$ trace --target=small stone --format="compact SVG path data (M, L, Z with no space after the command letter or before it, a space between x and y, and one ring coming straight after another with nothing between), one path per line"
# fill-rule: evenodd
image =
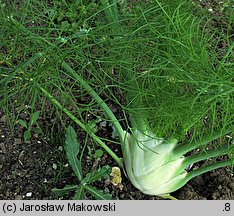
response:
M66 168L70 165L68 163L63 166Z
M28 192L27 194L26 192L26 197L32 197L32 192Z
M23 170L21 171L17 174L21 177L22 177L26 176L27 172L26 170Z
M53 165L52 166L54 170L57 170L57 164L53 163Z

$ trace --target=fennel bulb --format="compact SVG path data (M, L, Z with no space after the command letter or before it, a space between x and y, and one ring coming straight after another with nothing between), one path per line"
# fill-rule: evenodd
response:
M175 139L166 142L161 138L157 138L151 131L143 132L138 130L134 130L132 134L126 133L125 144L123 153L123 157L125 164L125 168L128 176L133 185L142 192L146 194L153 195L163 195L168 194L180 188L183 181L187 175L187 172L183 166L184 156L176 158L172 157L173 153L173 150L177 143L177 140Z

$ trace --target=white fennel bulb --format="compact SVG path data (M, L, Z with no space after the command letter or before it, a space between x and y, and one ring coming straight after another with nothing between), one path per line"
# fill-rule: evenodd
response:
M141 191L146 194L153 195L167 195L172 192L180 188L188 174L183 165L184 157L180 157L175 159L173 156L173 150L177 143L176 139L171 140L166 142L161 138L156 137L152 132L142 132L138 130L134 130L131 134L126 132L124 149L123 154L125 166L126 171L129 178L133 185Z

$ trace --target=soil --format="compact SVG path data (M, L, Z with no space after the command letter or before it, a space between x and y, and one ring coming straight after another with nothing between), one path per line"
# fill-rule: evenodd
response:
M56 187L61 188L67 184L77 184L77 179L71 173L73 172L66 162L65 153L63 149L61 139L63 135L60 130L54 134L54 138L49 140L47 137L39 136L34 133L29 141L24 141L23 134L25 129L17 124L14 128L14 130L10 130L6 117L0 109L0 199L11 199L15 200L30 199L44 200L59 199L52 193L51 189ZM191 180L183 187L170 195L182 200L234 200L234 178L230 168L226 167L212 171L197 177ZM154 196L150 196L143 194L136 189L124 175L122 177L122 188L116 187L103 181L97 182L94 185L106 192L112 193L113 199L138 200L156 200L161 198ZM217 29L221 29L225 34L225 19L219 18L221 14L217 12L221 1L199 1L195 1L202 8L206 10L213 8L212 15L211 24ZM116 166L108 155L104 154L99 159L95 161L97 167L107 163L111 167ZM108 137L111 132L108 129L103 131L104 137ZM91 168L94 164L86 161L87 168ZM72 196L66 196L61 199L68 199ZM120 150L116 149L116 154L120 154ZM225 42L220 46L225 48ZM86 152L86 160L88 155Z

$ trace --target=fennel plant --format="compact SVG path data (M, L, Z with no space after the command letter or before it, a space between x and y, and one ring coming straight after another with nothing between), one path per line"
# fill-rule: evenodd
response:
M228 52L220 61L209 44L212 37L204 32L201 28L200 22L189 13L187 4L179 1L167 1L163 4L156 0L138 4L130 7L118 1L108 1L102 0L98 11L75 23L81 23L80 29L73 30L69 29L65 31L63 27L59 28L52 17L47 18L42 28L29 27L27 22L23 25L24 18L19 21L13 16L6 16L2 18L6 26L10 27L18 36L22 34L32 42L34 49L26 61L15 66L10 64L1 71L1 78L0 82L3 98L1 106L6 111L13 108L21 102L33 105L31 110L48 100L61 113L68 117L88 134L94 141L105 149L121 168L125 170L128 177L135 187L144 193L166 197L184 185L192 178L201 174L218 168L232 165L234 147L232 139L224 138L228 134L232 138L234 117L233 84L233 64L229 61L233 45ZM123 161L105 144L105 140L98 136L84 119L83 114L94 114L98 106L105 114L105 119L110 121L118 134L123 156ZM103 98L105 96L123 109L124 122L119 120ZM208 164L193 170L188 170L194 163L211 160ZM80 98L87 97L88 93L91 97L88 103L83 103ZM31 92L25 97L19 98L15 101L17 94L23 96L26 91ZM223 155L223 160L218 161L214 159ZM86 1L82 6L90 6ZM124 100L119 99L120 92ZM45 12L40 16L46 18ZM43 35L48 28L50 32ZM56 35L51 40L50 35ZM70 105L75 109L70 109Z

